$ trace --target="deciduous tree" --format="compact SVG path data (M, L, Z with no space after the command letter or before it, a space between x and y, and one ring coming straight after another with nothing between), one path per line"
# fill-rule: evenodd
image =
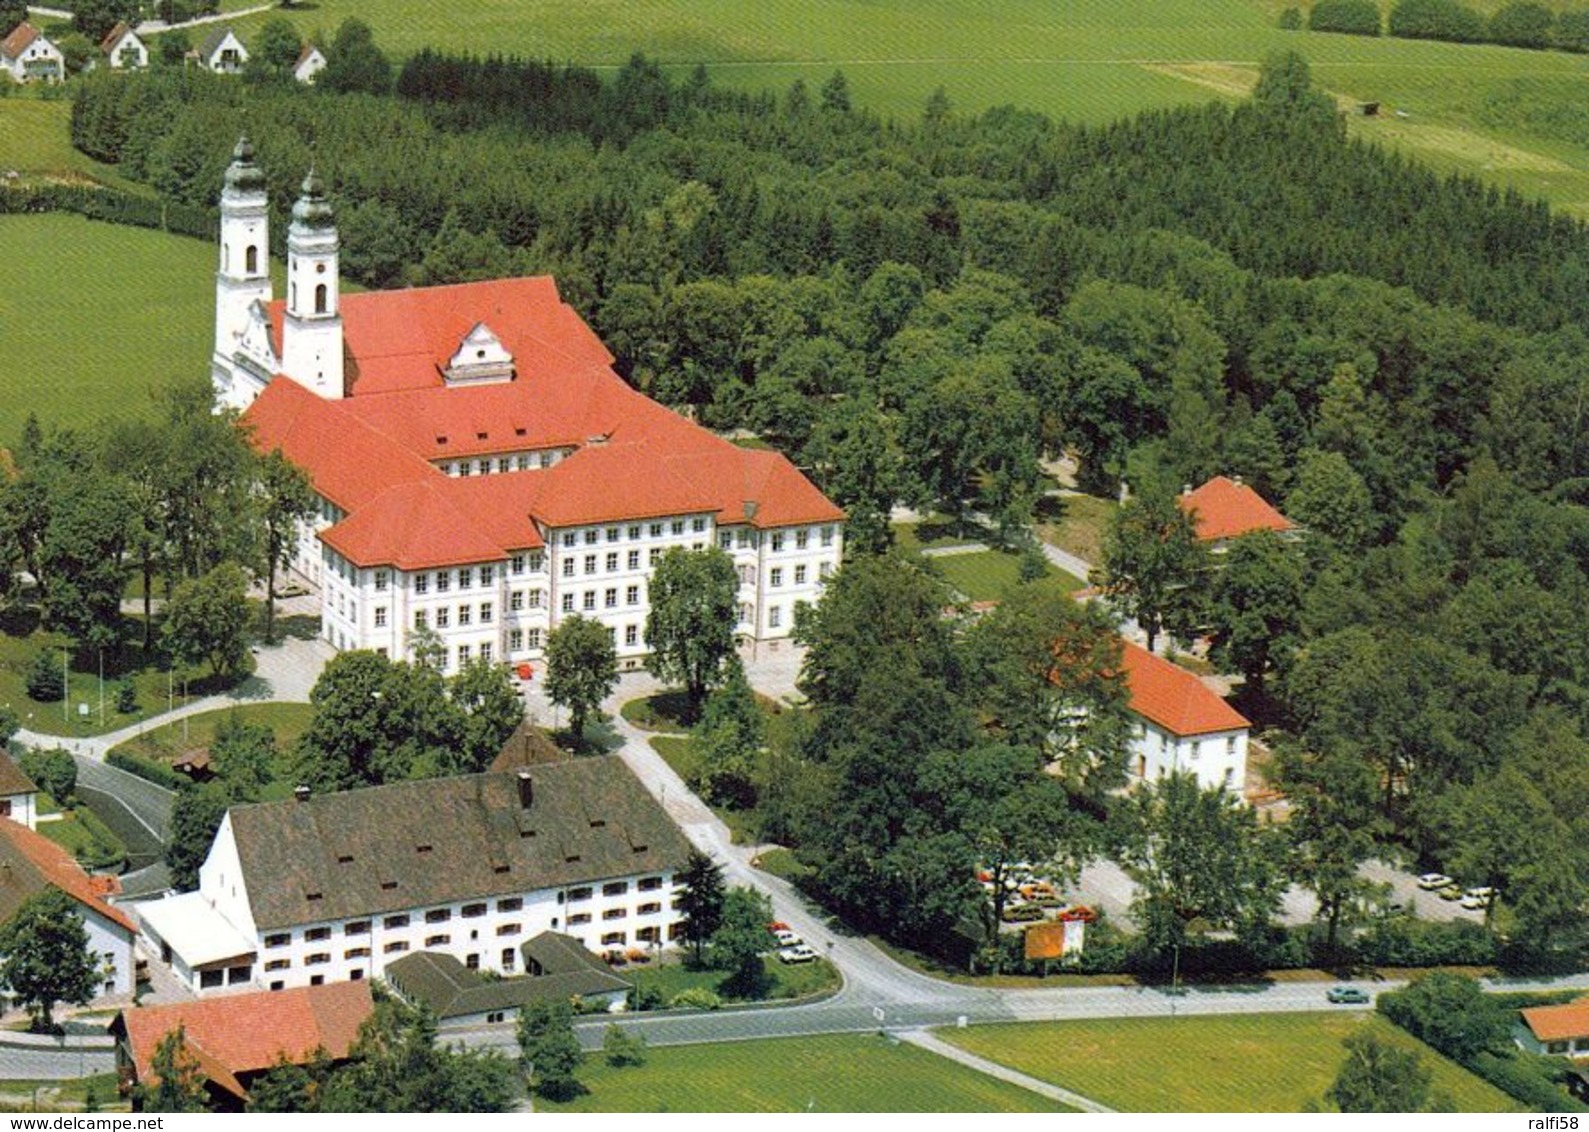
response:
M698 717L707 691L720 679L725 660L733 653L739 580L730 556L714 546L692 552L675 546L662 555L649 585L650 606L645 627L645 640L651 651L646 662L648 670L661 680L681 683L685 688L691 721Z
M1147 636L1147 645L1151 651L1162 628L1189 638L1199 622L1201 585L1207 565L1207 553L1197 539L1194 517L1169 493L1147 490L1131 498L1115 512L1104 541L1102 560L1094 578L1121 613L1138 621Z
M183 664L193 665L206 660L214 674L224 680L234 679L245 670L249 656L248 633L251 612L247 599L247 579L240 567L224 562L201 577L181 583L173 591L165 611L164 636L173 656Z
M516 1029L521 1065L532 1075L537 1093L552 1099L566 1100L584 1091L576 1076L583 1059L583 1053L573 1030L571 1006L565 1001L532 1002L521 1009Z
M1350 1034L1342 1043L1348 1054L1335 1080L1324 1096L1343 1113L1414 1113L1431 1111L1430 1072L1416 1052L1392 1045L1371 1032Z
M274 641L276 583L278 572L288 569L297 550L304 523L315 514L316 498L307 476L277 449L260 458L258 465L258 490L257 501L262 521L266 580L266 614L265 637L267 644Z
M29 1011L35 1030L51 1031L55 1003L85 1005L98 993L103 979L101 959L90 948L86 926L71 897L52 886L27 899L0 929L0 982L15 1001Z
M177 1029L168 1033L158 1042L150 1063L152 1081L139 1083L143 1111L167 1113L195 1113L208 1111L207 1076L197 1056L187 1043L184 1026L179 1025Z
M584 726L589 715L598 710L603 699L615 689L618 683L618 670L616 649L610 631L598 621L574 615L563 620L548 636L545 658L545 686L547 694L553 703L568 708L570 715L569 727L576 743L582 742Z
M721 920L710 939L710 959L713 966L727 972L723 987L729 994L752 999L763 997L767 989L767 980L763 956L776 945L768 925L773 919L770 897L748 887L733 887L725 893Z

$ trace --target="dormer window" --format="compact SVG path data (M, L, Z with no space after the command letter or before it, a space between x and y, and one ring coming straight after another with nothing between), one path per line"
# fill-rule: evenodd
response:
M495 383L511 381L515 375L513 357L491 329L485 323L477 323L463 338L444 370L444 377L448 385Z

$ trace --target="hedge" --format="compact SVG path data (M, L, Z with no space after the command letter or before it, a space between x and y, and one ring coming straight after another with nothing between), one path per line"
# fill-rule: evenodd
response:
M169 789L180 790L191 784L189 780L166 766L117 751L111 751L106 757L107 764Z
M1379 36L1381 32L1381 13L1376 0L1318 0L1309 12L1308 30L1370 36Z
M1390 10L1389 29L1391 36L1463 43L1481 42L1485 37L1486 29L1483 17L1455 0L1397 0Z
M214 242L219 236L219 222L216 213L208 209L139 196L99 186L44 184L0 189L0 214L35 214L53 212L71 212L92 219L171 232Z

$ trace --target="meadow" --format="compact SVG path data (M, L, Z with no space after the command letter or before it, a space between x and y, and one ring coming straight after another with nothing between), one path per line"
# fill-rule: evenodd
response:
M873 1035L838 1035L813 1038L753 1041L650 1049L644 1066L614 1069L597 1056L588 1057L579 1075L588 1092L566 1104L536 1098L536 1110L548 1112L1052 1112L1069 1110L1036 1094L996 1080L925 1051Z
M1519 1112L1512 1099L1379 1017L1354 1010L1337 1013L1267 1014L1012 1024L943 1031L939 1036L975 1054L1077 1092L1121 1111L1226 1111L1297 1112L1322 1099L1346 1057L1340 1042L1365 1027L1383 1040L1417 1051L1432 1074L1432 1092L1446 1095L1459 1112Z
M143 415L153 411L151 391L177 378L191 378L206 373L213 332L215 250L209 243L165 233L88 220L74 215L0 215L0 247L33 251L7 257L6 279L0 297L0 446L14 444L30 411L54 426L84 426L108 416Z
M1378 100L1385 109L1380 118L1351 120L1354 133L1417 155L1442 170L1476 174L1589 215L1589 132L1564 138L1538 121L1555 107L1583 103L1589 58L1559 53L1280 31L1274 0L792 0L759 4L741 0L590 0L572 20L566 7L543 0L462 0L442 8L414 0L393 0L375 11L355 0L322 0L292 15L304 33L326 36L349 14L371 21L381 44L398 59L427 46L443 50L517 54L610 69L638 51L676 70L706 64L717 82L734 87L785 89L798 77L814 88L842 68L856 102L893 117L915 118L934 89L942 85L954 106L968 112L1008 103L1074 121L1101 122L1154 107L1244 96L1263 57L1282 48L1298 49L1313 63L1318 82L1350 103ZM267 17L260 14L237 21L245 38Z

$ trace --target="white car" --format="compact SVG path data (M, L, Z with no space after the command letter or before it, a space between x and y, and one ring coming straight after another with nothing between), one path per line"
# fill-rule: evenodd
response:
M1471 910L1487 909L1494 897L1494 889L1487 886L1469 889L1462 897L1460 902L1462 907Z
M811 962L818 958L816 951L807 945L801 943L796 945L782 948L778 953L779 962L790 964L794 964Z
M1439 873L1428 873L1420 876L1417 881L1418 887L1424 890L1438 890L1446 887L1454 883L1450 877Z
M787 929L777 929L772 933L780 948L790 948L803 944L797 933Z

